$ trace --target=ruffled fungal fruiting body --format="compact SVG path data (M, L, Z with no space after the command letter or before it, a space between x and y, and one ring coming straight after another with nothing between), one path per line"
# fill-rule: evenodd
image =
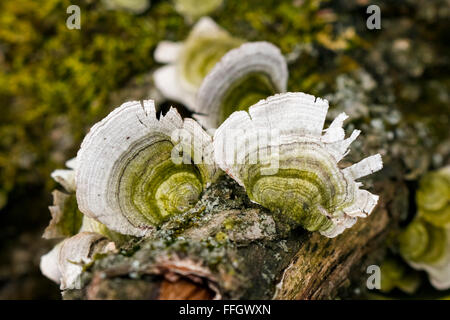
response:
M104 119L92 127L83 142L77 156L78 163L77 174L77 199L79 208L85 215L101 222L110 229L123 234L141 236L145 235L172 215L186 211L195 204L203 189L212 179L215 173L213 161L211 137L192 119L182 119L175 109L170 109L167 114L158 120L153 101L141 101L127 102L113 111Z
M42 273L51 280L61 285L61 289L72 289L77 287L83 264L90 262L92 257L97 253L105 253L114 250L116 243L122 243L126 237L110 230L106 226L95 220L83 215L78 209L75 193L76 187L76 181L75 177L78 161L75 158L68 161L66 165L69 169L63 169L55 170L51 175L54 179L64 187L65 191L53 190L53 205L49 207L52 217L50 222L43 235L45 239L63 239L48 253L41 257L40 268Z
M52 192L53 198L53 205L49 207L52 218L42 237L48 239L69 237L77 233L81 228L83 217L82 213L78 209L76 199L74 194L70 194L55 190Z
M416 195L416 200L419 211L418 210L418 215L428 222L438 227L450 227L450 165L439 170L427 174L421 179L419 189Z
M366 217L371 213L379 197L359 188L362 184L354 181L359 178L370 174L382 168L382 162L379 153L342 170L337 163L345 156L351 143L360 133L356 130L346 139L342 125L347 116L343 113L335 119L322 136L322 132L328 107L328 101L301 93L286 93L273 96L250 107L249 112L241 111L233 113L217 130L214 137L214 151L217 164L247 190L249 198L285 218L295 226L300 225L311 231L318 231L328 237L334 237L353 225L358 217Z
M438 289L444 290L450 288L450 167L446 167L441 169L427 174L421 179L419 189L416 194L418 210L417 217L413 220L399 237L400 251L405 260L414 268L420 270L424 270L428 273L431 284Z
M206 75L220 59L228 51L240 45L242 41L233 37L227 32L217 25L213 20L208 17L202 17L193 28L187 39L182 43L167 41L160 42L154 53L154 57L157 62L169 64L155 71L154 76L155 84L165 97L182 103L188 107L194 108L197 91Z
M55 190L52 192L53 198L53 204L49 208L52 218L43 235L44 238L49 239L62 238L69 237L77 233L81 227L83 217L82 213L78 210L75 194L76 187L75 172L77 165L76 157L66 162L67 169L57 169L51 173L51 177L63 187L64 191Z
M450 288L450 228L440 228L433 225L420 218L418 218L411 222L399 237L400 251L403 256L410 266L418 270L425 270L428 274L430 282L436 289L445 290Z
M387 293L391 291L395 288L397 288L408 294L414 294L420 286L421 282L421 278L418 272L413 270L409 270L408 266L405 263L392 258L388 258L380 264L381 277L380 282L381 286L380 291Z
M51 177L63 187L68 192L75 192L76 186L75 175L75 171L77 164L76 158L74 158L67 161L66 165L68 169L59 169L55 170L51 173Z
M208 128L214 128L223 122L234 111L243 110L263 99L276 93L285 92L288 78L288 72L286 60L277 47L267 42L250 42L227 52L208 74L203 81L199 90L194 110L199 113L195 118L203 125Z
M209 14L218 8L222 4L223 0L200 0L202 1L194 0L173 0L176 11L178 12L190 20L196 19L199 17Z
M116 249L114 243L98 233L86 232L82 232L59 243L47 254L41 257L40 268L44 275L60 285L60 290L73 289L80 289L80 277L84 265L90 263L96 254L102 254L115 251Z
M109 229L98 221L83 215L78 206L75 193L76 189L76 183L75 179L77 164L77 159L75 158L66 162L66 166L70 169L58 169L52 172L51 177L63 187L64 191L55 190L52 192L53 198L53 203L49 208L52 218L43 235L43 238L50 239L58 239L70 237L81 232L95 232L104 236L113 241L122 241L125 237Z

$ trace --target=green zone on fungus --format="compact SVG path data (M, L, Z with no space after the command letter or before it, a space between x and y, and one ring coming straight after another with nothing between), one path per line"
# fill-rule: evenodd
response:
M427 173L420 181L416 197L418 212L415 218L399 236L399 242L400 252L409 265L415 269L419 270L423 270L427 272L431 283L436 289L445 290L450 289L450 167L447 166L439 170Z
M442 227L450 226L450 165L439 170L427 173L420 181L420 185L416 195L416 201L419 209L418 214L422 218L435 226Z
M421 283L421 279L419 273L413 270L408 270L407 265L393 258L389 258L382 262L380 266L381 272L381 286L380 291L387 293L396 288L397 288L408 294L414 294L417 290Z

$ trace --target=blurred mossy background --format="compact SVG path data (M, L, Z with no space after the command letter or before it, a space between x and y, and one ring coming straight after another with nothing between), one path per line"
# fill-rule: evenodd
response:
M40 237L50 217L47 207L51 202L51 191L56 185L50 178L51 170L63 167L65 161L75 156L81 141L90 126L125 101L150 97L153 91L151 73L158 66L153 59L153 51L160 40L182 41L189 32L193 22L177 13L172 2L152 0L148 9L138 14L122 8L110 8L108 1L82 0L1 0L0 8L0 298L59 298L58 288L39 273L39 257L53 245ZM448 1L406 0L390 1L346 0L329 1L311 0L224 0L221 6L209 15L232 35L249 40L267 40L279 46L289 63L289 91L302 91L321 96L333 94L330 103L359 104L363 107L384 106L385 110L402 112L402 121L422 124L427 136L421 143L434 149L449 146L449 90L450 80L449 47L445 41L449 28L450 6ZM366 7L377 3L381 8L382 30L366 29ZM81 30L66 28L67 9L72 3L81 7ZM443 164L446 160L438 155L424 164L411 164L412 179L423 174L415 167L423 166L422 170ZM372 119L361 117L360 122L371 123ZM370 93L364 88L370 79Z

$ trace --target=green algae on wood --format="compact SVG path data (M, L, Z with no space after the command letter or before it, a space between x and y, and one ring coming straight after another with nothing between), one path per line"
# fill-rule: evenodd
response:
M53 198L53 204L49 208L52 218L49 224L44 231L43 237L47 239L60 238L64 238L72 236L79 232L82 224L83 214L79 211L75 195L76 186L75 177L75 171L77 164L76 159L72 159L66 162L67 169L59 169L52 172L51 177L63 187L64 191L55 190L52 192Z
M43 237L47 239L69 237L76 234L80 229L82 224L83 214L78 209L76 198L74 194L67 194L57 190L53 190L53 205L49 207L52 217L52 219L44 232Z

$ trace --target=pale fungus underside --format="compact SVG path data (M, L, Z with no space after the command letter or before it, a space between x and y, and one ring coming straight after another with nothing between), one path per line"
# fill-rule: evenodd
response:
M116 246L121 246L131 239L109 229L103 224L83 214L78 208L77 200L75 194L76 187L75 172L78 167L78 160L75 158L66 162L66 166L71 169L55 170L51 176L63 187L63 191L53 190L53 205L49 207L52 217L50 222L43 235L45 239L59 239L60 241L50 252L41 257L40 268L43 274L50 279L59 284L62 290L80 288L79 280L85 264L92 262L97 255L115 251Z

